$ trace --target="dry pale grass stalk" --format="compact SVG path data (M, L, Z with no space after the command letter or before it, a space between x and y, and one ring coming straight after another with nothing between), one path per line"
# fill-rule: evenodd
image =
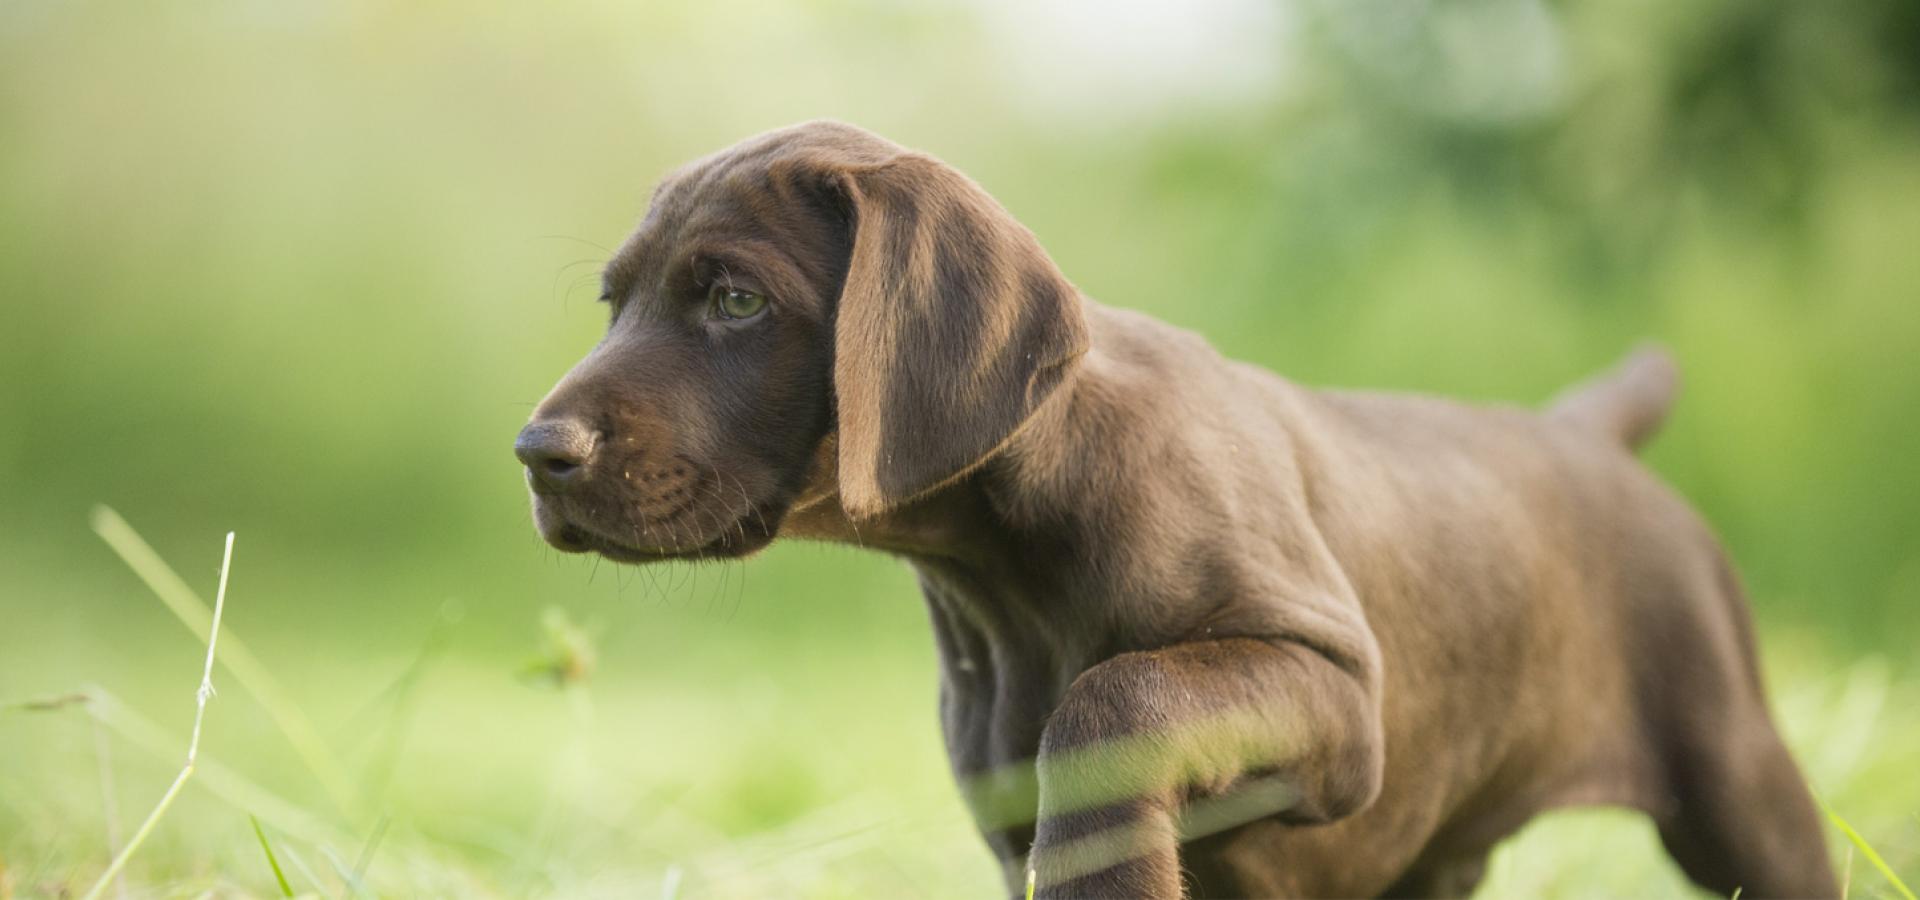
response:
M215 604L208 636L208 647L201 681L196 693L196 713L184 766L154 809L85 895L83 900L96 900L120 874L128 861L152 831L194 772L207 703L215 693L211 679L224 604L235 534L229 531L226 538Z
M219 659L222 665L247 692L255 696L337 807L352 819L361 811L357 792L347 774L319 734L291 700L278 681L237 635L228 635L229 652ZM97 506L92 515L92 527L177 618L201 639L209 639L209 616L205 603L117 512L106 506Z
M95 753L102 798L103 816L108 850L117 856L122 846L121 830L112 770L110 746L105 727L98 719L91 719L90 725L95 745ZM116 896L124 898L126 894L124 878L117 878L114 885Z
M237 810L256 815L279 831L310 843L342 840L346 835L312 812L271 792L220 763L211 751L196 760L195 783L209 794ZM96 685L87 686L86 713L121 739L153 758L174 757L183 740L133 710L112 693Z

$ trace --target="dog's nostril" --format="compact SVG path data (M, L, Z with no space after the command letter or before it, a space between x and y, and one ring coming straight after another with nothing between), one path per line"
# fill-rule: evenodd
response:
M596 443L594 434L575 421L563 420L534 422L521 431L515 443L515 455L525 466L535 490L544 493L557 493L567 490L582 480Z

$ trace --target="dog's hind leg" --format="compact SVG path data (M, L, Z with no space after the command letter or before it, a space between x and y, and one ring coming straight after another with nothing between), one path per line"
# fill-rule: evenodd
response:
M1665 797L1652 811L1663 843L1691 880L1725 897L1738 890L1742 897L1827 897L1837 893L1821 821L1804 780L1771 720L1753 657L1755 652L1745 603L1730 570L1722 560L1708 595L1685 609L1723 617L1673 650L1658 676L1665 699L1655 705L1661 724L1658 751Z
M1726 897L1738 889L1740 897L1826 897L1837 892L1820 821L1799 772L1770 724L1762 721L1719 736L1708 745L1676 749L1669 776L1676 805L1669 813L1656 818L1662 842L1691 880Z

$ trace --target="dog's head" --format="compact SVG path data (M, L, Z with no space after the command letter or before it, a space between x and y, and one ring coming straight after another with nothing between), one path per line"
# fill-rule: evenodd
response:
M549 544L629 561L748 554L772 540L797 497L833 497L854 520L871 517L953 481L993 454L1065 380L1088 343L1078 295L1029 233L973 182L943 164L850 126L812 122L763 135L677 170L660 185L642 222L605 269L604 286L612 317L606 336L542 401L514 446L532 488L535 523Z

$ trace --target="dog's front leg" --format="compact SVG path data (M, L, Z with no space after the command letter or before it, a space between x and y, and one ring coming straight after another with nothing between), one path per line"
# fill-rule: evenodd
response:
M1308 824L1339 819L1366 807L1378 793L1384 760L1378 703L1364 676L1299 643L1232 639L1183 644L1153 651L1123 654L1085 671L1071 686L1044 729L1037 767L1040 817L1030 861L1039 897L1178 897L1184 894L1178 853L1180 840L1268 815Z

